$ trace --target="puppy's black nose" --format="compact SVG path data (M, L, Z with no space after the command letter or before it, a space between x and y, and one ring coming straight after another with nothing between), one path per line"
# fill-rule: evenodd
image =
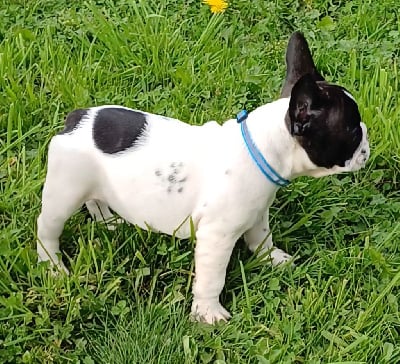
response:
M366 152L366 149L362 149L361 152L362 154L366 154L367 150Z

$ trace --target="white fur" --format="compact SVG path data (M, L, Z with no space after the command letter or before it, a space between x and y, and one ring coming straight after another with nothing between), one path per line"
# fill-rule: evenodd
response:
M355 97L354 99L353 95L352 95L348 92L349 91L343 90L344 94L354 101L355 102L356 102Z
M48 173L43 191L42 211L38 219L38 254L40 260L49 260L63 267L59 255L59 237L66 221L84 202L97 220L109 220L112 216L108 206L126 220L139 226L183 238L189 237L192 223L195 229L197 242L195 254L196 278L194 283L192 313L195 318L209 323L229 319L229 314L219 302L219 296L224 284L226 270L232 250L237 240L243 235L251 251L269 252L274 266L291 259L289 255L273 246L268 219L268 210L274 199L277 187L266 179L252 160L245 146L236 120L229 120L220 126L214 121L201 126L191 126L177 120L147 113L148 128L136 146L121 153L109 155L103 153L95 147L92 137L92 128L94 117L99 110L111 106L93 107L76 130L69 134L61 134L54 137L49 145ZM304 150L287 131L284 121L289 99L280 99L257 109L249 114L248 126L253 139L267 160L282 177L289 179L302 175L319 176L357 170L365 164L370 153L364 124L362 143L346 166L329 169L316 167L310 160ZM176 183L171 183L168 178L175 168ZM360 149L367 149L367 153L362 154Z

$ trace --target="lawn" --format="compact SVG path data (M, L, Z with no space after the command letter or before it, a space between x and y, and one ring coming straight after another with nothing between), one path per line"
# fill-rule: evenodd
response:
M400 24L398 0L355 1L231 1L225 13L214 15L201 1L67 0L1 0L0 14L0 363L216 363L349 363L400 363L400 79L398 67L400 50ZM301 30L309 41L317 66L327 80L343 85L357 98L362 116L368 127L372 154L366 168L357 173L320 179L300 178L279 192L273 208L272 226L276 245L297 256L297 268L273 268L252 257L240 241L235 248L228 271L226 284L221 299L233 316L229 323L210 326L189 321L193 270L193 242L147 232L123 223L113 232L92 221L84 208L67 221L61 243L71 275L50 275L45 264L36 264L36 221L40 208L41 188L45 177L48 140L62 128L65 115L75 108L106 104L119 104L200 124L209 120L226 121L244 107L251 110L278 97L285 71L284 56L286 43L293 30Z

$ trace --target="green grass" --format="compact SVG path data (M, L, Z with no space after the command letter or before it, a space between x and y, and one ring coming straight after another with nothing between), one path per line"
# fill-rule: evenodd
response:
M306 0L297 2L232 1L227 12L214 17L200 1L77 0L73 2L50 0L2 1L0 10L0 363L310 363L399 363L400 359L400 132L399 75L400 23L398 5L396 0L336 2ZM62 128L65 115L74 108L113 102L199 124L211 119L223 122L245 106L250 110L277 97L283 81L285 46L291 31L302 30L310 43L318 66L327 79L343 85L355 95L369 130L372 155L367 167L358 173L319 179L301 178L279 193L273 209L273 231L277 245L298 256L296 269L273 269L259 262L239 243L233 254L222 299L233 315L231 322L213 327L189 322L194 242L148 233L123 223L114 233L92 222L84 210L70 218L61 239L71 271L70 277L49 275L44 264L36 265L35 233L46 163L46 147L52 135Z

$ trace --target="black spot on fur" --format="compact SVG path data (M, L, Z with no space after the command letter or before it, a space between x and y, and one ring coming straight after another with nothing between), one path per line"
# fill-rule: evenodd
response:
M179 187L181 188L178 188L178 193L182 193L183 191L183 187Z
M65 120L65 128L58 134L67 134L72 132L78 127L80 122L82 119L87 113L87 109L78 109L73 111L68 114Z
M170 168L172 169L172 173L177 174L179 174L183 166L183 163L182 162L178 163L174 162L170 164Z
M161 170L157 169L155 171L155 175L159 177L163 174L162 173Z
M93 126L93 138L96 145L99 149L105 153L112 154L120 152L132 147L142 134L147 125L146 117L143 113L123 108L106 108L100 110L97 114Z

